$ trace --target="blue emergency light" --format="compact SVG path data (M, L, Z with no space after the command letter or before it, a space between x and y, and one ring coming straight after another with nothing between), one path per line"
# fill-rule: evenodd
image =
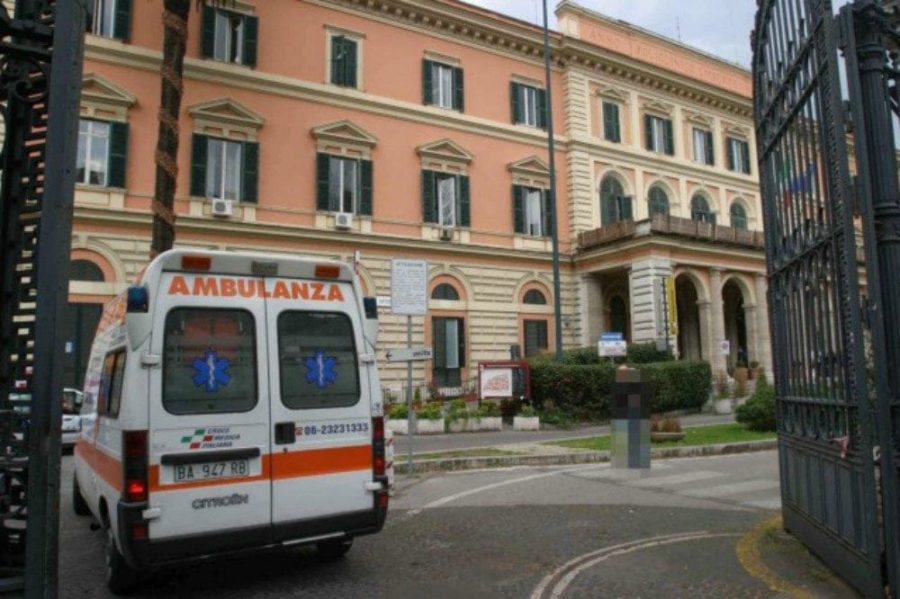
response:
M143 286L130 286L127 291L127 312L132 313L147 313L149 310L149 296L147 288Z

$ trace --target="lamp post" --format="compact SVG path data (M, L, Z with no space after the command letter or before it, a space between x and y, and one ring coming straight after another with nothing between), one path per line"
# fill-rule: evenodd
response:
M549 199L553 264L553 286L555 329L555 356L557 361L561 362L563 358L561 301L560 264L557 213L556 188L555 150L552 101L551 74L551 56L549 40L549 28L547 0L543 0L543 37L545 72L546 113L545 118L547 127L550 180Z

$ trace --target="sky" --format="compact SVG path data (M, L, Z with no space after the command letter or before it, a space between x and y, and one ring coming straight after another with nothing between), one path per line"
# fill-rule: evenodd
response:
M614 18L623 20L667 37L681 41L686 44L749 68L751 60L750 35L755 18L756 0L575 0L577 4ZM542 24L541 0L465 0L470 3L503 13L536 24ZM552 13L557 0L549 0L552 29L556 26ZM836 7L843 4L848 0L836 0Z

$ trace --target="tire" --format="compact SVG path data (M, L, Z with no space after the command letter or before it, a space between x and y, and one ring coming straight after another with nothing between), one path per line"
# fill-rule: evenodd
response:
M87 516L91 515L91 511L80 490L80 487L77 480L77 476L73 476L73 509L76 515L81 516Z
M127 594L137 586L139 579L137 572L129 566L115 544L114 534L111 527L107 525L106 530L107 539L106 546L106 574L107 586L112 593L119 595Z
M325 561L332 561L342 558L351 548L353 544L353 538L348 539L341 539L325 541L318 543L317 547L319 558Z

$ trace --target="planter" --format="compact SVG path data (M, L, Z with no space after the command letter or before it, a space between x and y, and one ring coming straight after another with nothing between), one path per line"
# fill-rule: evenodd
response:
M749 380L750 372L747 367L736 367L734 377L736 379L743 377L743 380Z
M502 417L480 417L480 418L469 419L470 426L469 430L474 431L498 431L502 430Z
M391 431L395 434L402 435L408 435L408 419L387 419L386 421L387 429Z
M416 429L415 434L422 435L444 434L445 430L445 422L443 418L435 420L416 419Z
M682 440L685 436L685 432L651 432L650 434L651 442L671 442L678 441Z
M459 419L452 422L447 422L447 428L448 432L455 433L459 433L468 431L468 419Z
M732 400L730 399L717 399L714 403L714 407L716 414L720 415L724 415L731 414L733 410Z
M514 416L513 421L513 429L517 431L540 431L540 422L539 417L535 416L531 417L519 416Z

